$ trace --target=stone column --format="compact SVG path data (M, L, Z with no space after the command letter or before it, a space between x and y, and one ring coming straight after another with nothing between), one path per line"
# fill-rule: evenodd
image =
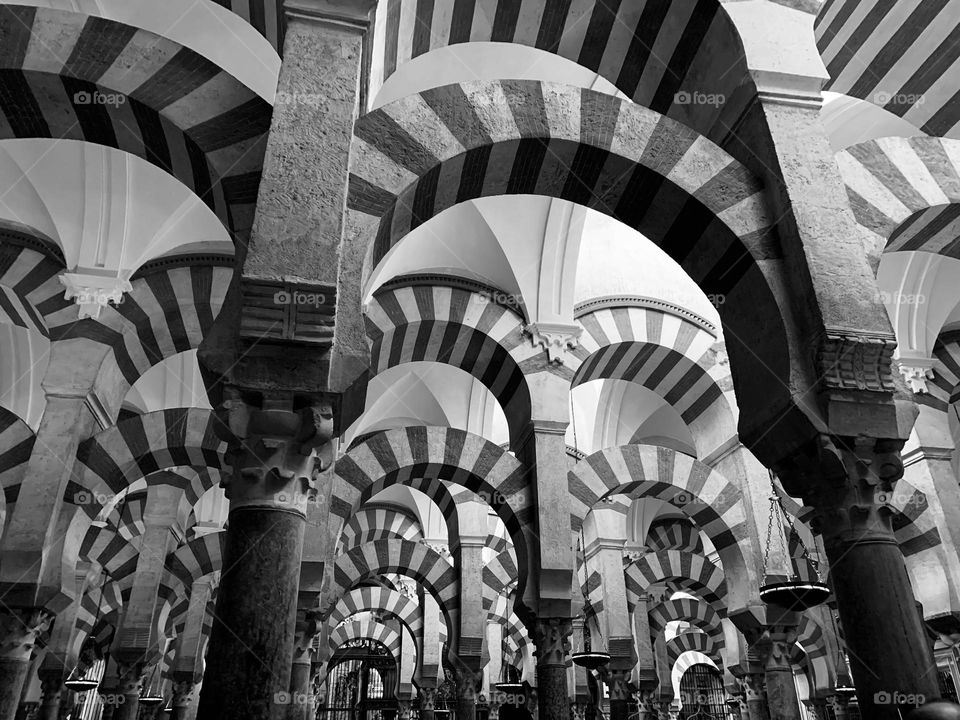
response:
M877 720L898 720L900 713L896 705L879 705L872 702L876 693L934 696L939 695L935 662L892 525L892 512L887 504L903 471L899 441L880 441L868 438L823 438L815 448L809 448L803 458L796 459L781 476L790 493L801 497L816 510L814 520L822 535L858 697L864 715Z
M309 644L305 649L298 640L291 669L290 697L291 701L287 715L289 720L308 720L315 709L312 682L313 651Z
M172 708L169 720L187 720L190 706L193 701L196 684L191 680L175 681L172 685L172 695L171 706Z
M770 720L801 720L801 712L795 686L790 658L790 649L797 637L796 626L783 625L764 628L761 636L754 646L760 655L764 668L764 683Z
M741 679L743 691L746 702L747 713L750 720L771 720L767 702L764 675L760 673L747 673Z
M456 716L457 720L476 720L476 705L480 678L475 673L468 669L464 669L456 675L457 693L457 699Z
M198 713L205 720L248 720L284 717L287 707L278 700L289 691L295 634L300 562L307 506L314 474L332 465L333 422L330 407L318 403L294 410L294 394L278 392L263 398L259 406L248 403L238 388L229 387L223 409L221 430L231 443L231 475L226 488L230 505L223 566Z
M68 670L64 667L54 668L41 666L39 673L41 684L41 696L38 714L38 720L58 720L62 696L63 683L66 679Z
M567 618L538 618L535 623L533 641L536 649L537 663L537 703L539 711L539 720L569 720L569 702L566 684L566 670L571 648L572 621Z
M612 669L604 672L604 680L607 685L610 699L610 720L627 720L629 716L629 705L632 695L630 688L630 671L626 669Z
M48 631L53 618L50 613L33 610L8 610L0 614L0 720L13 720L16 714L25 682L29 671L32 651L38 638Z

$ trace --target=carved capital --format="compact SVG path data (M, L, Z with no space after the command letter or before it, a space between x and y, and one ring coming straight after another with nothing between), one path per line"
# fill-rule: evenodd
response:
M132 285L128 280L112 275L104 275L73 273L63 273L58 279L65 288L65 298L73 301L80 306L79 318L99 318L101 310L109 304L117 305L123 302L123 293L132 291Z
M233 507L245 505L272 506L304 513L308 502L316 497L316 476L331 467L334 460L334 419L331 405L321 401L294 410L292 395L281 393L255 404L236 388L227 388L225 400L217 412L221 428L230 445L229 458L233 473L224 483L226 494Z
M828 720L827 708L822 703L822 701L809 699L802 702L807 710L807 714L810 720Z
M536 621L534 628L533 637L538 666L559 665L566 666L571 649L572 621L567 618L543 618Z
M577 702L570 702L570 712L571 720L585 720L587 707L586 704Z
M610 700L630 700L633 696L633 689L630 684L630 679L631 671L626 669L608 669L603 674L603 678L608 687Z
M821 341L818 353L819 374L824 388L828 390L854 390L892 393L895 388L891 370L897 341L892 334L868 335L840 329L828 329Z
M796 641L798 635L796 626L769 626L763 628L753 645L758 654L766 672L792 672L790 655L792 647Z
M186 708L191 704L196 685L193 681L177 681L172 684L172 693L173 691L172 706L175 707Z
M816 531L822 533L825 543L844 543L867 538L895 542L891 519L895 511L893 505L895 483L903 476L902 440L878 440L870 438L834 438L822 436L788 461L779 465L777 471L789 495L801 498L815 510L811 523Z
M0 657L15 660L28 661L37 641L44 639L50 628L54 615L42 609L5 609L0 615Z
M420 699L420 710L433 710L435 706L436 688L424 687L419 689Z
M745 699L747 703L756 701L765 700L765 679L762 673L748 673L738 680Z
M579 325L571 325L556 323L531 323L524 328L525 333L530 337L534 345L540 345L547 351L549 363L565 364L568 350L577 347L579 338L584 329Z

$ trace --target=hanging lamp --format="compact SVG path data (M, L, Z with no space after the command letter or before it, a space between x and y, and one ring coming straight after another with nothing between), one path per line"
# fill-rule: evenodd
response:
M572 654L572 659L575 664L589 670L595 670L607 664L611 659L609 653L601 651L595 651L585 647L582 651ZM583 540L583 530L581 525L580 534L578 541L578 553L583 552L585 578L589 595L589 589L590 575L588 565L588 561ZM601 633L598 621L597 628L598 635ZM589 628L585 625L585 632L589 632ZM589 603L589 596L586 601ZM586 646L586 639L583 644Z
M764 582L760 589L760 599L765 603L793 611L802 611L821 604L831 595L828 586L821 581L816 565L810 560L808 552L793 523L783 506L782 499L776 489L772 470L770 476L771 484L770 509L763 562ZM801 551L800 559L805 560L814 573L814 580L804 580L797 572L790 556L789 547L784 531L785 523L790 529L791 535L796 535ZM775 531L784 556L790 563L790 574L786 580L781 580L770 573L770 553Z
M501 638L501 662L500 681L493 686L497 691L506 695L513 696L524 694L524 687L522 682L514 681L509 678L509 670L512 666L507 663L506 653L504 651L504 640Z
M837 695L848 701L852 700L856 695L856 690L853 684L849 667L848 658L841 642L839 627L836 615L833 610L828 608L834 632L834 636L837 642L838 654L836 665L837 670L834 690Z
M147 707L153 707L161 703L165 700L154 687L157 673L159 669L159 663L157 663L151 672L149 681L146 683L145 693L139 697L139 705Z

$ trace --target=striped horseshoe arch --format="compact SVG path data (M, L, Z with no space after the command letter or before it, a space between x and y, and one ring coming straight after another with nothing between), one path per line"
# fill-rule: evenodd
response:
M585 329L572 353L578 361L571 387L599 379L618 379L636 383L657 393L676 410L697 436L699 427L714 427L719 419L732 437L736 430L734 414L723 393L733 389L728 365L719 363L716 332L708 330L706 321L663 309L663 302L636 300L636 306L622 304L612 305L613 300L579 307L576 319Z
M281 0L210 0L213 2L233 12L246 20L262 35L269 41L278 54L282 54L285 25L285 19Z
M489 610L497 597L510 590L512 584L518 580L519 573L514 559L512 550L505 550L492 558L489 562L485 563L482 573L483 583L483 601L485 609Z
M358 584L382 574L395 573L409 577L421 584L437 601L449 629L458 629L460 586L458 572L437 551L424 544L395 539L387 539L373 542L353 549L338 556L334 565L333 590L331 594L331 606L325 610L324 615L329 616L334 602Z
M688 127L647 108L594 91L538 81L506 80L456 84L414 95L369 113L356 123L348 203L348 234L368 252L364 273L366 278L406 235L450 207L478 197L531 194L570 201L604 213L643 233L677 261L706 294L724 295L723 313L731 362L738 376L771 378L760 393L753 384L738 388L742 413L757 418L799 410L787 390L791 371L787 327L771 288L779 286L764 273L777 273L782 256L761 182L722 149ZM736 340L741 337L764 337L765 343L748 348Z
M646 547L653 551L674 550L689 552L703 553L703 545L698 528L691 523L674 519L655 520L649 527L645 541Z
M625 579L629 611L632 612L640 595L645 594L650 586L660 583L666 583L674 589L697 593L708 603L721 618L726 616L725 600L727 589L723 571L702 555L671 550L648 554L625 565Z
M87 591L82 598L77 614L75 625L76 630L81 646L89 637L93 642L96 647L105 650L113 632L113 628L118 619L120 609L123 603L119 588L116 583L108 581L103 587ZM99 615L99 623L96 622Z
M84 337L111 346L120 372L131 387L147 370L169 357L199 347L221 310L233 276L233 268L204 265L159 270L132 281L132 292L124 294L122 304L105 306L97 320L87 319L50 329L51 340Z
M481 437L454 428L414 426L377 433L349 450L336 462L335 475L338 481L337 498L331 509L334 514L347 518L368 497L390 485L401 484L427 491L420 486L421 479L450 482L476 493L491 506L504 523L516 549L521 596L529 566L531 535L527 530L535 522L536 514L528 479L520 462L511 454ZM456 516L456 508L451 497L449 507L440 507L449 525Z
M102 566L107 575L115 582L135 573L140 553L138 547L127 538L123 537L116 528L93 525L88 530L81 543L79 558L95 562Z
M42 240L22 231L0 226L0 290L4 291L6 300L0 297L0 321L34 330L49 338L49 328L68 324L78 319L78 308L74 302L65 298L63 285L58 281L58 275L66 270L60 249L52 245L52 241ZM16 299L10 297L11 292Z
M679 0L653 0L589 3L549 0L458 0L454 2L425 2L421 0L381 0L387 8L375 35L372 85L376 88L407 62L440 47L470 42L514 43L552 53L574 62L604 77L634 102L663 113L682 112L698 129L714 127L723 108L683 106L683 97L700 91L731 99L746 78L746 63L739 35L719 2L684 3ZM667 18L683 18L676 22L663 22Z
M419 522L407 514L391 508L365 507L353 515L341 531L338 547L338 554L367 543L383 539L394 538L416 542L423 537Z
M398 663L400 662L401 635L388 626L370 619L352 620L338 626L331 632L329 643L331 649L335 651L345 643L354 640L372 640L383 646Z
M904 251L922 251L960 259L960 242L956 241L960 233L960 140L922 137L909 138L887 137L855 145L838 154L837 159L857 221L875 240L877 249L889 252Z
M680 598L672 600L667 600L655 606L649 610L649 621L651 634L656 636L664 632L668 623L676 621L683 621L689 623L710 637L716 648L723 648L725 643L720 616L710 605L700 600L689 598Z
M717 647L712 638L705 633L696 630L681 633L666 643L667 655L671 668L676 664L679 658L683 653L693 651L702 653L715 662L718 666L722 666L722 659Z
M16 502L25 471L36 439L35 433L22 419L8 409L0 407L0 448L5 448L0 454L0 482L4 495L4 507L12 505Z
M952 134L960 120L956 111L954 83L941 81L949 76L957 57L956 36L956 9L948 2L924 2L920 0L900 0L896 2L881 2L877 0L833 0L822 5L814 25L817 43L830 78L824 89L873 102L887 111L905 119L926 133L935 136ZM910 73L902 72L904 67L917 70Z
M941 412L947 412L952 404L960 397L960 348L960 331L951 331L940 334L934 345L933 354L934 363L932 368L935 377L927 383L928 394L918 394L914 396L916 401L929 406Z
M511 439L516 440L528 425L530 416L530 397L524 373L549 367L542 348L535 346L523 334L524 321L521 317L502 305L492 302L477 293L445 286L416 286L392 288L379 291L369 303L365 315L366 330L371 351L372 374L378 374L399 364L424 361L447 364L467 372L483 383L498 400L507 418Z
M603 450L589 456L568 473L568 485L571 497L571 526L574 531L579 530L587 514L596 503L611 495L624 494L633 497L656 497L677 507L711 540L728 572L746 567L739 543L750 535L741 491L717 472L693 458L668 448L649 445L628 445Z
M334 607L327 622L329 627L335 628L351 616L361 612L374 611L391 615L404 624L414 639L419 641L423 630L423 621L419 605L416 599L405 595L397 591L382 587L368 587L354 589L340 598Z
M111 499L138 480L152 473L182 466L221 469L226 467L224 455L227 449L226 443L216 436L214 425L216 420L212 411L198 408L179 408L153 412L128 418L81 443L77 452L79 465L75 480L68 489L67 500L80 506L94 518L104 503L104 498Z
M221 531L195 537L169 554L165 561L165 568L178 587L173 588L189 597L194 582L207 575L221 571L226 531Z
M797 642L803 649L808 665L808 669L814 688L819 689L826 689L830 687L830 671L827 660L829 652L821 626L809 615L804 614L800 617Z
M21 6L5 6L0 14L0 37L5 51L0 58L0 85L3 96L17 98L17 104L0 106L0 138L48 138L87 141L129 152L163 169L185 185L216 213L231 234L246 232L251 226L272 110L269 104L233 77L198 54L164 37L110 20L67 11Z

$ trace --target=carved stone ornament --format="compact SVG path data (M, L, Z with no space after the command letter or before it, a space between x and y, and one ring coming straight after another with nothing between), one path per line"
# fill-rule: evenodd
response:
M280 398L274 401L265 401L263 407L255 407L247 403L236 390L228 391L225 401L217 411L222 426L228 429L229 459L233 472L223 483L232 505L268 505L304 512L308 501L316 498L316 476L333 465L335 436L332 406L320 403L293 411L289 399Z
M419 689L420 697L420 710L433 710L435 706L436 688L425 687Z
M822 339L818 354L819 374L826 388L836 390L864 390L880 392L892 392L895 388L892 373L893 354L896 348L896 338L892 335L866 335L829 330Z
M739 681L745 700L749 702L761 700L765 698L765 680L763 675L758 673L750 673L743 676Z
M582 326L556 323L531 323L525 327L524 331L530 336L534 345L541 345L547 352L549 363L564 364L568 350L577 347L579 338L583 331Z
M912 358L908 359L902 358L897 361L897 365L900 373L905 379L910 390L917 394L924 394L928 393L927 379L934 379L933 362L935 361L931 358Z
M0 615L0 657L15 660L28 661L37 641L43 639L50 627L55 615L41 609L5 609Z
M603 673L603 678L608 687L610 699L627 701L633 698L633 692L630 683L631 670L626 670L616 669L614 670L608 670Z
M79 318L99 318L102 309L109 304L122 304L124 293L132 291L132 284L127 280L116 276L73 273L64 273L57 278L65 288L65 298L73 301L80 306Z
M548 618L546 619L539 619L535 622L533 637L538 665L566 665L571 650L572 620L564 618Z

